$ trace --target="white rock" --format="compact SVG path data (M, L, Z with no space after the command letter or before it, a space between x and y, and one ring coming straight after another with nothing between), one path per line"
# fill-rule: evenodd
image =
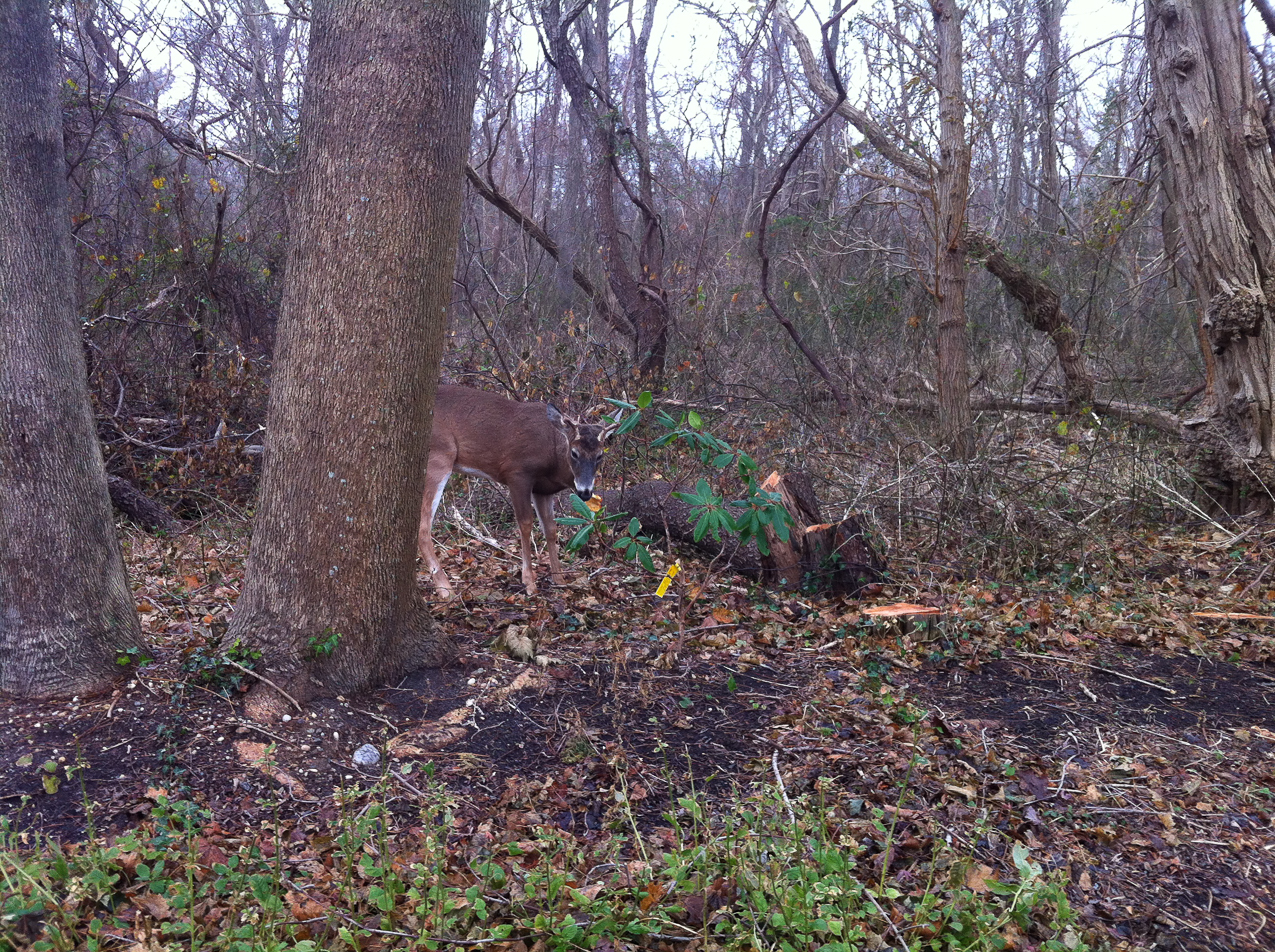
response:
M380 753L376 747L370 744L365 744L354 751L352 759L355 766L362 768L373 767L380 763Z

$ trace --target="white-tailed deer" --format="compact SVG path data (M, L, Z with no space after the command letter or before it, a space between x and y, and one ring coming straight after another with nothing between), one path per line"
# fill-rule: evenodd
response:
M554 495L571 487L581 499L590 499L603 454L603 444L614 425L588 424L563 416L554 406L538 402L516 402L492 393L455 385L438 385L419 533L419 549L436 588L444 597L451 596L451 585L437 558L432 537L432 523L447 482L454 472L484 476L509 488L521 539L522 579L529 594L536 594L531 538L533 510L546 537L551 576L555 584L564 584L558 556L557 533L553 512Z

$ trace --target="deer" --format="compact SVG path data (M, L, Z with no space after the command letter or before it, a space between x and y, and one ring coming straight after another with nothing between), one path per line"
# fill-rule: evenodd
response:
M493 393L463 386L441 384L437 388L418 540L420 553L436 590L445 599L452 595L451 585L438 559L432 536L432 524L446 486L453 472L482 476L509 489L521 541L521 579L529 595L537 594L536 577L532 567L532 518L534 512L546 537L550 574L555 585L565 585L558 554L557 529L553 515L555 494L571 487L582 500L592 499L594 483L602 462L605 441L618 424L590 424L564 415L550 403L514 401Z

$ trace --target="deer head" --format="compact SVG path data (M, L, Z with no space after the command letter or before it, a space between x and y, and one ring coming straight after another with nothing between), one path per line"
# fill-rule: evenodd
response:
M546 405L548 418L566 438L569 451L569 462L575 494L585 500L592 498L594 483L602 464L605 440L614 430L618 424L583 423L580 418L566 416L551 405Z

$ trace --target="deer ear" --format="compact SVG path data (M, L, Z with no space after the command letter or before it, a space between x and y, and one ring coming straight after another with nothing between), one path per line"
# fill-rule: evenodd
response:
M549 421L556 426L562 427L566 424L562 415L558 409L551 404L546 404L546 415Z
M621 424L618 420L605 425L598 435L599 442L605 441L607 439L618 429Z

